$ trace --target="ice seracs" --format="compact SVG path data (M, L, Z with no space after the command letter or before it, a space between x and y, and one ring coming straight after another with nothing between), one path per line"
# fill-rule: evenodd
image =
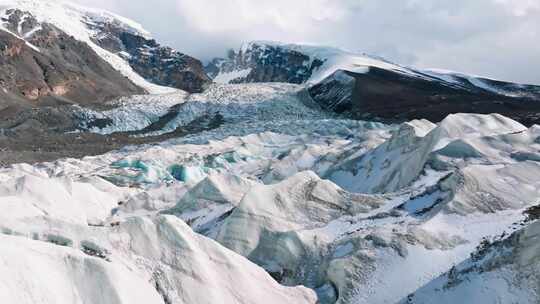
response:
M434 128L426 135L425 125L419 125L404 123L399 129L394 131L391 138L383 144L356 159L351 160L337 168L331 169L329 174L329 178L346 189L351 191L369 193L391 192L396 191L408 185L415 180L424 169L425 164L431 152L435 146L439 138L439 130L428 124L427 128ZM417 134L424 135L426 136L418 136Z
M121 263L113 263L87 255L76 249L14 236L0 235L0 270L2 274L0 278L0 298L7 303L33 304L38 303L109 303L114 304L142 302L159 304L164 303L163 299L144 276L140 276L126 265Z
M6 262L0 266L3 275L0 280L5 288L0 289L0 296L3 300L24 303L71 303L80 301L87 303L130 303L142 301L149 303L214 303L219 300L228 303L273 303L280 302L303 303L316 303L315 292L303 287L285 287L278 284L263 270L245 259L210 240L196 234L182 221L172 216L160 216L154 219L136 217L107 232L103 229L92 229L80 227L79 237L85 234L98 239L110 248L106 253L88 241L80 241L80 250L77 243L63 243L56 241L45 242L17 236L1 235L0 259ZM235 292L241 287L242 293Z
M391 138L386 142L375 149L357 158L330 170L328 177L347 189L359 192L390 192L398 190L412 183L424 169L429 160L438 153L449 157L462 158L481 158L482 152L487 153L489 147L476 145L472 142L479 141L488 136L509 135L524 132L527 128L519 123L497 114L488 115L470 114L454 114L449 116L437 126L427 121L414 121L402 124L398 130L394 131Z
M219 173L215 172L210 174L187 192L173 208L164 211L163 213L172 214L176 215L188 223L195 231L208 236L215 237L219 230L220 226L223 222L233 211L240 203L246 193L258 183L229 173Z
M322 180L312 172L306 171L297 174L275 185L264 185L254 186L243 198L239 205L226 220L217 237L218 241L228 247L246 256L254 257L254 251L259 251L261 255L266 255L270 247L277 242L273 238L283 238L287 239L287 235L279 236L283 232L295 231L301 228L314 228L342 216L355 214L369 211L382 202L376 199L347 193L329 181ZM294 252L300 249L289 249ZM292 239L290 245L294 247Z
M113 278L117 273L143 285L139 288L151 302L157 294L163 302L176 303L224 299L226 303L260 303L260 298L297 303L396 303L417 292L417 299L428 299L434 295L430 286L446 273L459 271L484 240L511 234L535 221L526 221L528 209L538 204L540 166L538 162L540 130L537 126L529 128L499 115L458 114L436 124L422 119L396 125L326 118L322 119L291 120L284 112L273 120L242 124L243 118L233 123L156 145L138 146L84 159L66 159L34 166L18 165L0 170L0 205L10 211L2 215L1 232L7 240L16 239L24 249L38 246L49 255L42 261L55 265L67 255L84 260L91 259L106 269L91 273ZM22 276L25 268L16 267L6 271ZM48 298L53 287L35 292ZM349 174L348 178L332 178L337 171ZM58 277L65 277L74 270L70 268L61 271ZM111 290L124 289L123 285L111 285ZM287 111L288 107L277 107L273 111ZM100 195L98 200L92 199L91 193ZM124 290L112 292L121 296ZM212 285L212 292L204 291Z
M494 241L485 240L467 260L453 267L447 272L406 297L399 303L430 303L436 298L439 303L455 303L455 301L464 301L468 303L480 302L523 303L535 303L538 299L538 244L535 240L539 237L539 223L536 222L510 235L506 235Z

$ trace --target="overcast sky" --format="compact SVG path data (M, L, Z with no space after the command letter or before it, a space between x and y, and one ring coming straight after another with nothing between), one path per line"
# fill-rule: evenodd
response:
M77 0L77 2L90 6L104 8L137 21L150 31L158 41L203 60L224 55L226 48L238 48L242 42L252 40L271 40L328 45L381 56L398 63L425 68L441 68L518 82L540 84L540 0Z

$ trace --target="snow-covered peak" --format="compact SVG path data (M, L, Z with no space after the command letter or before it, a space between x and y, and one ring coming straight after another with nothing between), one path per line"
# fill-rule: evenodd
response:
M305 81L308 83L318 83L338 70L345 70L358 73L364 73L368 72L370 67L375 67L383 69L396 71L409 74L416 74L415 72L398 65L377 57L365 54L356 53L333 47L327 46L300 44L293 44L271 41L260 40L244 43L240 49L241 54L253 53L257 49L261 56L268 56L269 50L280 50L286 52L294 52L303 54L309 57L304 63L305 66L312 66L315 61L319 61L323 64L313 69L311 76Z
M0 9L4 15L7 10L16 9L30 13L40 22L44 22L52 24L58 27L70 35L74 36L78 40L85 41L89 39L92 33L85 24L90 22L113 23L131 33L146 37L150 37L150 33L144 29L139 23L129 19L101 9L90 8L63 1L47 0L0 0Z
M293 44L270 41L252 41L243 44L237 52L229 55L229 59L223 59L212 62L207 68L209 74L216 82L225 83L256 82L286 82L311 85L319 84L338 71L345 71L362 74L376 73L376 69L407 77L406 79L426 81L455 89L468 91L475 94L494 95L523 98L537 98L540 93L540 88L534 86L517 84L468 74L432 69L425 70L393 63L381 57L326 46L302 44Z
M363 54L353 52L333 47L326 46L308 45L290 44L281 46L307 54L314 59L318 59L324 62L323 66L314 73L308 82L316 83L338 70L345 70L360 73L367 72L370 67L379 67L377 68L399 71L405 73L410 73L412 72L398 65L374 56L363 53Z
M458 84L462 81L459 78L468 80L474 85L485 90L500 93L495 87L490 86L489 82L503 82L494 78L436 68L424 69L419 69L412 67L394 63L382 57L369 54L356 52L330 46L310 44L301 44L285 43L276 41L257 40L243 43L240 49L241 53L248 53L257 48L265 50L275 48L297 52L304 54L310 57L311 63L317 59L325 62L309 79L308 83L317 83L338 70L342 70L359 73L364 73L369 71L369 67L374 67L386 70L396 71L422 78L437 78L451 83Z
M151 93L165 93L175 91L175 89L160 86L150 83L132 69L129 63L116 54L109 51L97 45L92 39L98 34L94 29L94 25L106 23L113 24L125 31L132 34L147 38L150 36L149 32L143 29L141 25L131 20L103 10L88 8L62 1L46 0L0 0L0 18L3 20L15 10L30 14L38 22L37 27L42 23L52 24L70 36L89 45L96 53L113 67L127 77L134 83L140 87ZM0 29L7 30L5 22L1 22ZM22 35L20 39L25 39L30 38Z

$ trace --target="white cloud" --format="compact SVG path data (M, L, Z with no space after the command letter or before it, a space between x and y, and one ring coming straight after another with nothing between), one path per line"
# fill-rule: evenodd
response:
M540 0L494 0L498 3L506 6L510 10L512 11L514 15L519 17L524 16L535 11L540 11Z
M177 2L178 12L194 26L202 31L211 32L248 31L252 28L266 27L273 30L277 29L301 33L313 30L317 22L332 22L342 19L348 12L340 1L320 0L260 0L256 1L250 0L234 0L226 1L204 0L181 0Z

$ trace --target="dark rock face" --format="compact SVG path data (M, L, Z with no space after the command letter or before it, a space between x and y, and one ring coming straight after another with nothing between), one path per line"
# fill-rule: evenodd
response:
M540 100L540 86L534 85L519 84L491 79L481 78L467 78L467 77L459 75L453 75L454 80L459 84L457 85L472 92L481 93L487 92L496 95L504 95L512 97L534 100ZM482 81L482 86L474 85L477 81Z
M224 72L227 68L228 71L232 71L234 69L234 65L226 59L222 58L215 58L207 64L204 68L206 74L212 79L213 79L223 70ZM227 64L229 64L229 67L226 67Z
M540 87L532 86L519 86L519 93L522 97L512 97L468 86L464 83L460 85L450 85L444 82L417 77L413 77L397 72L371 67L369 73L359 74L346 71L338 71L323 81L309 88L309 92L314 101L324 108L357 119L378 119L391 122L423 118L436 122L442 120L450 113L499 113L528 125L540 122L540 95L535 95L540 91ZM506 83L499 83L509 90L517 85Z
M209 63L205 68L208 75L213 78L220 73L229 73L237 71L250 69L249 75L233 79L231 83L279 82L293 83L298 84L303 83L310 78L314 70L321 66L323 62L317 59L313 60L307 55L287 47L277 45L253 42L237 52L230 50L227 59L218 58Z
M352 76L347 72L340 70L328 77L318 84L310 88L309 92L313 99L324 109L338 113L344 113L350 111L352 108L352 95L356 85L356 78Z
M20 10L12 9L6 10L6 18L2 20L5 24L6 28L13 33L17 33L21 36L24 36L37 27L39 24L35 18L27 13Z
M145 93L144 91L118 72L100 57L86 44L76 40L52 25L44 23L39 25L35 18L27 13L16 10L11 10L6 19L2 20L12 32L0 31L0 87L4 92L17 96L34 104L53 103L96 103L119 96ZM0 101L0 106L7 101ZM25 41L18 37L25 37Z
M92 40L97 44L107 50L118 54L126 60L135 71L149 81L156 84L178 88L190 92L201 92L211 81L205 73L201 62L194 58L179 52L169 47L162 46L152 39L148 39L136 33L127 31L117 24L89 22L86 25L98 32Z

